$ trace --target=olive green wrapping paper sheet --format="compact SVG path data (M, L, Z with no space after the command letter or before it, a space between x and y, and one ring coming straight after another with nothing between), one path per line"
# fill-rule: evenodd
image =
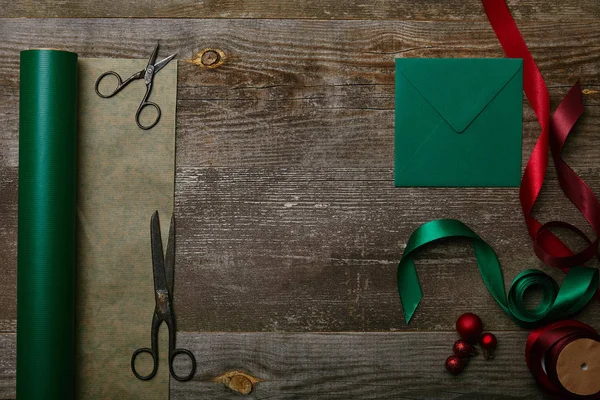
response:
M61 399L73 399L74 353L74 287L75 253L77 104L77 54L55 50L26 50L21 53L20 76L18 247L17 352L17 395L20 400Z
M111 99L99 98L93 88L99 75L110 70L119 73L124 79L145 67L148 60L102 59L79 59L79 115L77 221L76 336L76 394L78 399L167 399L169 395L169 378L167 358L167 333L164 324L160 331L159 371L151 381L140 381L131 373L130 362L134 349L150 346L150 330L155 301L154 296L150 240L150 218L155 209L159 211L163 225L163 243L167 242L169 221L173 210L175 153L175 122L177 79L176 62L171 62L155 76L153 89L150 99L160 106L162 113L159 123L149 131L139 130L133 118L145 90L144 80L136 80ZM152 370L148 361L147 366L140 362L140 373ZM116 80L107 79L105 92L109 92Z

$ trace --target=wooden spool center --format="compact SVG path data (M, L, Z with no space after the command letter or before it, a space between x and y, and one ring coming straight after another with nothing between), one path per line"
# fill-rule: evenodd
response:
M558 357L556 368L558 378L563 387L572 393L583 396L592 395L600 392L600 342L586 338L582 338L569 343L561 352Z

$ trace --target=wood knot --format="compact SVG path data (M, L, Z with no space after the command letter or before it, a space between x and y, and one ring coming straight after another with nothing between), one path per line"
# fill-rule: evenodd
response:
M222 65L225 59L225 55L222 50L210 48L206 48L198 53L190 60L185 61L207 68L216 68Z
M213 379L214 382L221 383L225 384L231 390L239 393L245 395L251 393L253 389L255 384L262 381L261 379L253 377L243 372L239 371L229 371Z

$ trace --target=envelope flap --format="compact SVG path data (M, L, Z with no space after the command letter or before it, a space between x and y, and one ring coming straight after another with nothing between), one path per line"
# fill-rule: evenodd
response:
M451 127L458 133L462 133L507 84L522 69L522 59L426 59L404 58L396 60L397 69L417 90Z

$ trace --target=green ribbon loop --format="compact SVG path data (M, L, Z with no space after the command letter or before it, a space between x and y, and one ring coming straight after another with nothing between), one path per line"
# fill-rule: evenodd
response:
M597 269L581 266L571 268L567 274L560 289L555 281L550 276L539 270L529 269L520 273L514 280L507 295L500 263L494 251L486 242L460 221L452 219L442 219L428 222L422 225L414 231L408 241L406 248L398 266L398 289L407 324L408 324L423 296L412 257L417 250L440 239L460 237L471 239L480 275L489 291L503 310L509 314L519 325L530 328L568 317L582 309L593 297L598 286L599 276ZM543 299L535 309L526 309L523 300L525 292L532 287L542 288Z

